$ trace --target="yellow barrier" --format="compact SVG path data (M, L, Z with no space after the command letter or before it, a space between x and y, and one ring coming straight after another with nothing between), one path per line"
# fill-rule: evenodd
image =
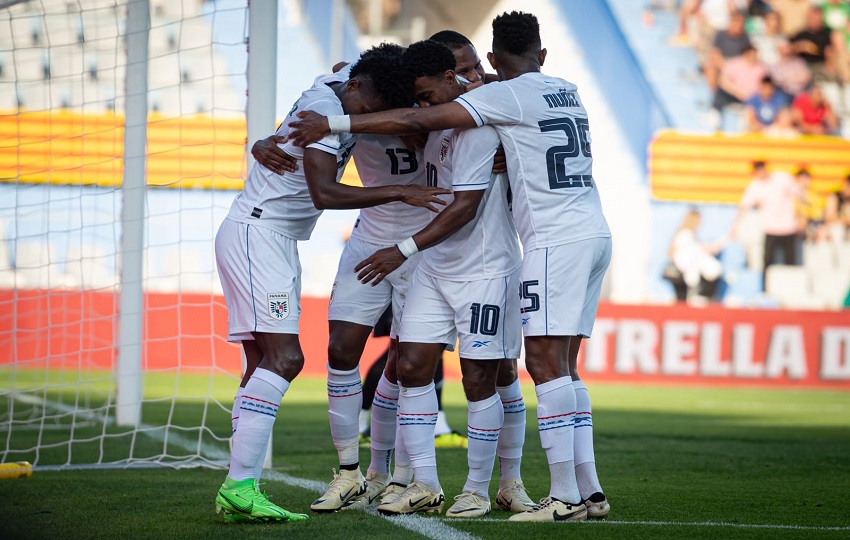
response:
M124 117L116 114L83 114L64 110L50 112L0 111L0 182L44 184L120 186L123 171ZM173 118L151 115L148 122L148 142L147 183L152 187L219 189L238 190L242 188L245 171L246 124L244 119L219 119L202 115ZM344 174L342 182L353 185L361 184L352 162Z
M660 131L649 144L648 172L653 198L661 200L700 202L737 203L752 177L752 161L764 160L772 170L781 170L793 173L801 166L807 167L812 174L810 189L815 198L821 199L839 187L843 179L850 171L850 142L839 138L819 136L804 136L788 139L769 138L758 134L749 134L736 136L683 134L673 131Z

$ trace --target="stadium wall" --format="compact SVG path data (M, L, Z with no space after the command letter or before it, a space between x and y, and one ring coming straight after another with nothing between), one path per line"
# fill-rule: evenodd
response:
M646 144L656 129L672 125L662 103L647 80L607 1L603 1L555 2L561 11L575 39L588 57L593 57L594 61L586 63L613 112L616 119L627 140L631 151L640 164L646 162Z
M757 311L711 307L699 310L682 305L664 306L631 306L602 303L592 338L584 344L580 367L582 374L587 380L630 383L810 387L850 389L850 312ZM15 310L0 317L0 364L16 363L17 369L75 369L112 370L115 357L114 343L117 297L114 293L49 290L4 290L0 292L0 305L13 305ZM225 342L227 315L223 297L212 295L147 293L145 297L145 317L143 371L176 369L221 370L238 374L242 365L238 346ZM306 358L303 376L325 377L327 337L327 298L304 297L301 319L301 342ZM387 346L386 338L370 339L364 353L364 370ZM447 377L456 381L461 377L456 356L447 362Z

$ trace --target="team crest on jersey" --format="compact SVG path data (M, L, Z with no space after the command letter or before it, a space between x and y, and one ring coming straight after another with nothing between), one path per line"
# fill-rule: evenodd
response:
M441 141L441 145L439 155L440 163L444 163L448 153L450 141L449 137L443 136Z
M267 295L268 299L268 306L269 314L274 318L280 320L286 319L290 312L289 293L270 293Z

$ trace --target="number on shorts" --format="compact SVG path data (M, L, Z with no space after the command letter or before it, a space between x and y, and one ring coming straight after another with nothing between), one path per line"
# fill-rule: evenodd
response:
M538 311L540 308L539 294L530 291L530 288L539 284L539 280L523 281L521 287L521 297L525 300L530 300L530 305L521 308L521 312L522 314L530 312Z
M483 306L479 303L473 303L470 308L472 312L470 327L470 334L480 334L492 336L496 335L498 328L498 323L500 312L500 306L485 304Z

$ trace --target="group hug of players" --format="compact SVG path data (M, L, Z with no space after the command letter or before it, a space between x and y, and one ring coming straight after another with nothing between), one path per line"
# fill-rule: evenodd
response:
M611 238L593 177L588 118L574 84L540 72L545 57L535 16L513 11L493 19L493 50L487 58L499 77L485 74L473 45L457 32L444 31L406 48L385 44L364 52L358 61L319 78L296 102L275 135L254 145L255 164L215 238L215 253L228 308L228 340L242 343L248 367L234 401L231 469L216 496L216 510L227 520L298 521L308 517L279 507L257 488L264 456L281 399L305 362L298 340L301 279L297 242L308 239L323 209L362 209L341 257L329 304L328 391L330 430L339 458L339 473L310 508L317 513L376 506L385 515L441 512L446 501L438 477L434 437L438 408L433 378L442 351L457 344L468 407L468 478L445 516L468 519L490 513L489 485L497 455L501 474L495 504L513 513L510 521L563 521L607 517L610 510L595 470L590 399L575 367L581 339L591 334L603 278L611 257ZM372 328L390 303L394 313L391 355L373 398L370 461L365 478L360 470L358 417L363 397L358 364ZM526 414L515 364L524 335L526 366L536 386L538 429L551 474L549 495L536 504L529 498L520 473ZM338 183L345 165L353 154L363 188Z

